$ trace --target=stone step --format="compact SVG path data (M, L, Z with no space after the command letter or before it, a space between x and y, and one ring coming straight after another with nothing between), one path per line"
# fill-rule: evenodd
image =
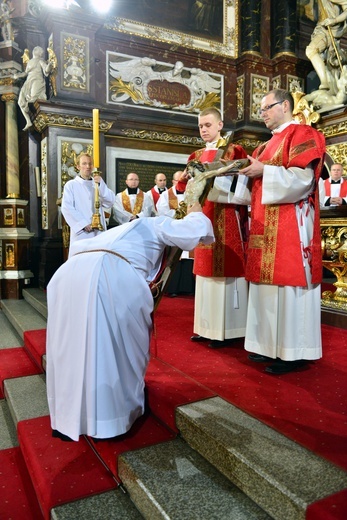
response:
M119 461L119 475L132 500L144 517L149 520L265 520L272 518L259 507L200 455L181 439L175 440L123 454Z
M143 517L131 501L129 495L124 493L120 488L116 490L111 491L66 504L52 509L51 512L51 520L114 520L142 520Z
M246 413L218 397L217 397L179 407L176 411L176 424L184 440L264 510L276 520L304 520L308 505L330 495L334 494L347 487L347 473L333 464L309 451Z
M46 292L40 289L36 288L32 288L30 289L25 289L22 291L24 300L28 302L46 321L47 319L47 303Z
M46 328L46 319L32 305L25 300L13 300L10 299L6 300L2 300L1 305L2 311L19 336L23 341L24 332L30 330L36 330Z
M1 308L0 313L0 349L5 349L18 347L23 345L23 338L12 325L5 314Z
M49 411L46 392L46 383L44 374L39 374L37 375L27 376L16 378L8 379L4 381L4 394L9 407L12 419L15 425L20 421L49 415Z

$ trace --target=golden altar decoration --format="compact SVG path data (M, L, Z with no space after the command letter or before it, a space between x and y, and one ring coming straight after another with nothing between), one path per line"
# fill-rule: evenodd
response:
M324 291L322 295L322 307L339 310L347 311L347 205L334 208L330 208L326 210L321 210L320 217L321 239L323 266L334 274L337 280L332 284L336 287L336 291Z

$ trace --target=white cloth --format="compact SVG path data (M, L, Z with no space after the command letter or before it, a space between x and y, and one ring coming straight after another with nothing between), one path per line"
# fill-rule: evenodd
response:
M47 286L48 319L47 324L47 393L52 427L76 441L81 433L100 438L107 438L122 434L129 430L135 419L144 413L144 377L149 357L149 348L153 299L146 280L156 272L166 245L173 246L188 250L194 248L201 239L207 244L214 241L212 226L208 218L201 213L191 213L183 220L176 220L166 217L136 219L132 222L112 229L93 239L75 242L72 247L72 257L59 268ZM130 263L111 253L82 251L105 249L115 251L127 259Z
M113 212L115 220L120 224L123 224L128 222L135 217L134 215L126 210L124 208L122 200L122 192L118 192L116 196L115 202L113 206ZM142 206L141 211L137 215L139 218L151 216L151 203L149 199L144 192L144 197ZM126 189L126 192L129 197L131 210L133 211L135 205L137 194L128 195L128 189ZM140 190L138 188L137 192L138 194Z
M99 234L100 230L94 230L89 233L84 231L84 227L91 224L92 220L92 216L95 212L95 185L94 180L86 180L79 176L77 176L65 184L63 194L61 208L62 213L67 223L70 227L70 246L74 241L88 238L92 238ZM110 190L102 179L99 186L100 214L100 223L106 231L106 222L103 208L111 208L115 201L115 194Z
M321 297L320 284L312 285L309 262L303 253L302 260L306 273L307 287L280 286L250 283L249 301L245 342L245 350L270 357L290 361L301 359L311 360L320 358L322 354L321 327ZM264 165L262 204L294 203L306 198L312 191L314 184L314 173L310 165L305 169L295 168L287 169L271 165ZM296 214L298 226L298 230L303 248L310 244L313 233L314 209L309 203L305 202L302 207L296 204Z
M233 277L204 277L197 275L196 278L195 297L194 316L194 333L213 340L218 340L231 339L245 336L248 298L248 284L244 277L237 278ZM232 197L230 190L234 176L223 176L214 178L214 184L208 195L208 200L220 203L230 203Z
M170 216L173 218L175 214L175 210L170 208L169 197L168 190L165 190L160 196L157 205L157 214L160 216L167 215L165 216ZM174 194L177 199L178 205L184 200L184 193L178 195L176 189L173 185L172 189ZM194 260L190 258L188 251L182 251L181 259L189 259L192 261Z
M165 215L169 216L174 217L175 213L175 210L170 208L168 189L161 194L157 203L157 209L158 215ZM173 185L172 189L174 194L177 199L178 203L178 206L184 199L184 193L178 195L176 189Z
M145 195L148 199L151 206L151 211L150 215L153 216L157 216L158 214L154 200L152 190L150 190L146 192ZM156 185L152 188L159 194L159 198L160 198L159 190L157 185ZM165 193L167 190L166 186L164 190L162 193ZM159 202L159 199L158 200L157 202Z
M244 278L233 278L229 277L221 278L196 276L194 319L194 333L213 340L220 340L236 338L245 336L247 312L247 302L248 284Z

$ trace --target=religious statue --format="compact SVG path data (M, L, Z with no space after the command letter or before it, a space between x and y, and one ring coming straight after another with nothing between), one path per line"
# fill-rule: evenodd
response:
M8 0L2 0L0 7L0 20L2 36L4 41L9 41L14 40L14 34L11 21L11 13L15 10L9 6Z
M26 79L21 89L18 100L18 104L26 121L26 125L22 130L26 130L32 126L32 124L29 113L29 103L33 103L38 99L43 100L47 100L46 91L46 84L45 79L52 71L55 65L50 61L43 60L44 50L38 46L32 50L32 57L26 64L25 71L14 76L14 79L22 78L25 77ZM23 57L23 64L27 60ZM24 54L25 58L27 55L25 52Z
M314 107L324 109L343 105L347 102L347 97L345 89L346 83L346 72L347 56L340 46L340 40L347 31L347 0L318 0L318 11L319 13L318 22L312 34L310 43L306 49L306 55L310 60L317 74L320 81L319 89L307 95L306 99L311 102Z

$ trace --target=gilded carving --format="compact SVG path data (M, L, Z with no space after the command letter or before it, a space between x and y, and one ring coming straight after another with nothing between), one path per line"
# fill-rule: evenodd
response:
M34 125L36 129L40 133L48 127L54 126L69 127L76 129L92 130L93 124L92 117L86 118L76 116L52 113L39 113L35 119ZM99 125L100 131L107 132L112 126L114 122L109 122L104 120L100 120Z
M244 94L245 76L243 75L237 78L236 96L237 106L237 120L239 121L244 119L244 106L245 102L244 98Z
M41 215L42 229L46 230L49 229L48 216L48 204L47 181L47 138L44 138L41 143Z
M327 148L327 152L332 158L333 156L334 161L343 165L345 172L347 169L347 142L341 142L343 143L338 143L333 145L329 145L325 148Z
M185 136L186 135L179 135L162 132L147 130L126 129L122 129L122 133L128 138L144 140L149 141L157 141L175 143L190 145L198 147L204 146L204 142L201 138Z
M251 73L251 82L250 105L250 119L258 121L263 121L260 112L260 106L261 100L265 94L269 91L269 78L263 76L259 76Z
M211 73L195 67L191 68L185 67L181 60L174 63L161 62L148 57L138 57L117 53L107 52L108 89L107 96L107 102L111 104L122 104L153 108L161 110L168 110L195 114L207 107L215 106L222 111L223 75Z
M89 42L88 38L66 34L67 33L62 33L62 38L63 42L62 46L63 50L63 88L67 89L80 90L89 92L89 48L88 44Z
M347 233L346 220L343 218L329 219L321 219L321 238L322 250L323 266L330 270L336 276L337 280L334 284L336 291L325 291L322 295L322 306L337 308L347 310Z
M224 0L223 42L219 42L211 39L198 37L193 35L167 29L119 17L110 19L105 25L106 29L138 36L158 42L163 42L214 54L228 57L229 58L237 58L238 54L238 23L239 0Z

